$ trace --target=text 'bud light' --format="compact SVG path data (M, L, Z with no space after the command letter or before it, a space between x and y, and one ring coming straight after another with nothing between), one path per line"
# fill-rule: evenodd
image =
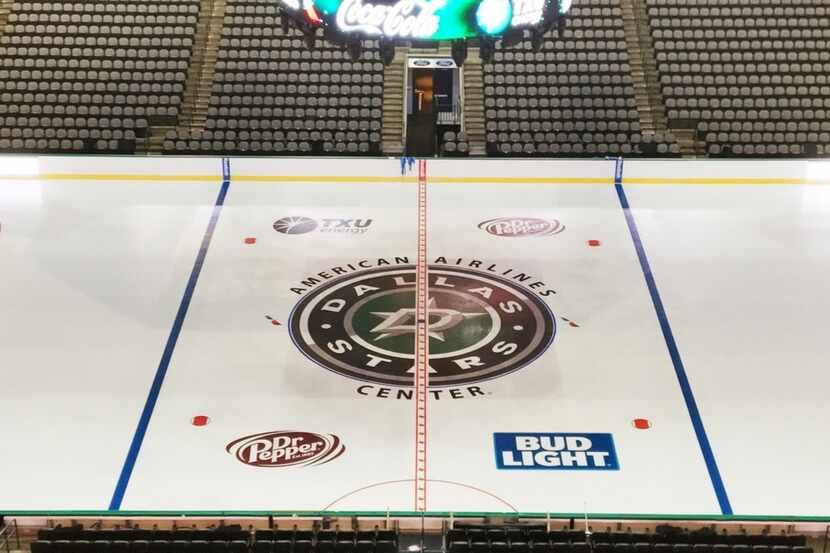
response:
M620 470L612 435L607 433L494 433L494 442L497 468L504 470Z

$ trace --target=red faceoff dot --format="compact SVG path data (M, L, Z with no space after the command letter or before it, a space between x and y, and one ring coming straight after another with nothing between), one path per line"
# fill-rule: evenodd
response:
M208 416L202 415L198 415L193 417L191 422L193 426L201 427L202 426L206 426L210 420Z
M598 240L593 239L588 241L588 245L592 247L597 247L601 245L601 242Z
M643 430L648 429L652 426L648 419L641 418L637 418L632 421L634 428Z
M252 245L256 243L256 238L252 237L249 237L244 239L245 244Z

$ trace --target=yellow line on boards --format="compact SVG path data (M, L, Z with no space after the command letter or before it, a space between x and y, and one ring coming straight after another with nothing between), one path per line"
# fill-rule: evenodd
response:
M561 177L551 178L553 177L450 177L428 176L429 183L452 184L460 183L483 184L487 184L491 183L500 184L597 184L613 185L615 181L611 178Z
M713 178L709 177L691 178L624 178L622 183L626 185L633 184L662 185L698 185L702 186L713 185L795 185L828 184L824 182L798 178Z
M232 182L280 182L303 183L399 183L403 182L412 183L416 183L418 179L414 176L387 177L383 176L304 176L279 175L232 175Z

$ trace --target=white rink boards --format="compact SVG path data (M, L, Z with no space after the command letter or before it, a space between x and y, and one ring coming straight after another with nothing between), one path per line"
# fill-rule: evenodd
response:
M0 296L0 417L7 432L0 446L0 510L251 511L410 511L414 509L416 418L411 382L413 371L430 369L426 443L427 510L449 511L806 516L828 515L827 364L826 319L830 298L830 162L429 160L425 174L427 193L428 321L416 321L415 266L418 248L417 164L403 176L399 159L231 159L227 170L220 159L5 158L0 170L0 264L5 270ZM419 323L429 332L429 367L417 365L412 348Z

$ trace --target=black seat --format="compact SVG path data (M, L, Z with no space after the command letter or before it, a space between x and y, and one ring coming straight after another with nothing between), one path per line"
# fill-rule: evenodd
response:
M294 543L293 553L309 553L312 549L312 541L309 539L297 539Z
M273 553L274 542L267 540L261 540L257 539L253 545L253 553ZM290 543L289 546L290 549Z
M552 545L545 541L535 541L531 543L530 549L531 553L552 553Z
M169 547L170 542L166 540L154 540L149 543L149 547L148 549L149 553L168 553Z
M255 541L274 541L274 531L270 529L259 529L255 531Z
M395 541L386 540L382 540L378 539L376 542L375 553L397 553L397 546Z
M276 553L291 553L293 544L292 540L279 540L274 542L273 543L273 551Z
M50 541L39 539L31 543L31 553L52 553L52 544ZM39 532L39 537L41 534Z
M78 540L73 542L74 546L74 553L94 553L93 543L87 540Z
M469 544L466 540L458 540L456 541L449 542L448 547L448 551L451 553L468 553L470 549Z
M116 540L111 542L110 549L110 553L129 553L130 549L130 542L125 540Z
M319 537L316 545L316 549L317 553L334 553L335 541L328 539L324 539L320 540Z
M353 553L355 546L353 541L337 541L335 545L335 553Z
M471 543L476 542L487 542L488 540L487 533L486 529L480 528L467 528L467 535L468 539Z
M227 543L227 551L230 553L245 553L248 548L248 544L246 540L241 540L237 539ZM212 553L220 553L219 551L215 551Z
M522 541L510 541L510 549L511 553L530 553L529 543Z
M490 549L491 553L508 553L508 543L505 541L492 541L490 544Z
M373 540L359 539L356 541L356 545L355 549L357 553L373 553L375 548Z
M228 542L223 540L223 541L214 540L207 542L206 553L226 553L228 550Z
M666 543L656 543L653 547L653 553L673 553L673 545Z
M570 551L573 553L588 553L590 550L589 544L585 542L580 541L570 543Z
M491 528L487 530L487 537L490 542L507 542L507 533L505 529L501 528Z
M508 542L528 542L527 533L526 529L515 528L506 529L506 535Z
M536 543L540 543L545 542L546 544L549 540L547 531L538 529L528 531L528 538L530 542Z
M451 529L447 531L446 537L447 543L450 543L458 541L467 541L467 537L465 529Z
M177 539L169 543L169 553L190 553L190 548L191 543L192 542L180 539ZM194 550L194 553L202 553L200 552Z
M142 539L143 540L138 540L131 542L131 546L130 549L131 553L148 553L149 547L149 541Z

